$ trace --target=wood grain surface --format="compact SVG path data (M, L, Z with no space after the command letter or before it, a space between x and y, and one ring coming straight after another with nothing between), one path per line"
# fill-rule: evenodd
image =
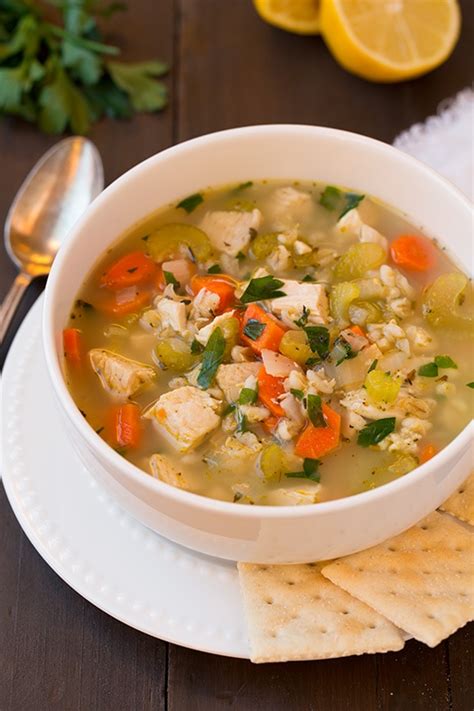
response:
M347 711L471 711L474 705L473 624L432 650L412 640L400 653L314 662L262 665L195 652L156 640L127 627L90 605L58 578L41 559L21 531L0 488L0 711L212 711L221 709ZM115 16L109 27L111 38L125 48L127 57L137 59L158 56L172 62L172 70L167 80L172 100L166 111L155 116L138 116L124 124L104 121L95 127L91 136L103 156L107 183L143 159L169 145L208 132L239 125L290 122L324 125L353 130L391 143L399 132L435 112L439 103L472 82L473 71L474 1L462 0L463 28L460 41L450 60L438 70L418 80L390 86L370 84L346 73L333 61L320 38L297 37L269 27L258 19L249 0L129 0L129 13ZM5 118L0 122L0 217L4 218L16 191L31 166L56 139L39 134L33 127ZM16 273L3 248L0 254L0 299L4 296ZM13 331L45 284L41 280L29 289Z

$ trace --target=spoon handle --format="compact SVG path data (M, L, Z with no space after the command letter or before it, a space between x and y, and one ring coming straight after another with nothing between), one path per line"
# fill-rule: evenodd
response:
M26 289L32 280L31 276L21 271L16 277L0 307L0 342L2 344L10 323L21 299Z

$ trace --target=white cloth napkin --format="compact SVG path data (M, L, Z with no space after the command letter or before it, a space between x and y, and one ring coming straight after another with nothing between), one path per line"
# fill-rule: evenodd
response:
M440 104L437 114L427 119L424 123L416 124L396 138L393 145L427 164L452 182L472 200L474 199L474 176L473 172L474 144L474 91L470 88L466 88L455 97L444 101Z

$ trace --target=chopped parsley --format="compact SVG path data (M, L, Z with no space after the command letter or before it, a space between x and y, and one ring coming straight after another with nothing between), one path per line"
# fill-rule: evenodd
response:
M307 335L310 348L313 352L318 354L321 359L325 359L329 353L329 348L330 338L328 329L323 326L307 326L303 328Z
M240 405L253 404L257 399L258 391L252 388L248 388L244 387L240 392L239 399L238 401Z
M251 279L241 297L241 302L245 304L247 303L269 299L284 297L286 293L279 290L284 284L283 280L275 279L272 275L268 275L262 277Z
M179 289L180 285L179 281L176 279L172 272L167 271L163 269L163 273L165 280L166 284L171 284L178 289Z
M233 192L240 192L245 190L253 186L253 181L248 181L241 183L234 188Z
M438 366L435 362L431 362L421 366L418 370L418 375L425 377L438 377Z
M474 389L474 381L470 382L466 384L468 388Z
M310 313L308 308L304 305L303 306L303 310L301 315L298 319L294 321L295 325L296 325L302 328L306 325L308 320L309 314Z
M207 272L210 274L218 274L222 272L221 266L219 264L215 264L208 268Z
M357 207L364 198L366 196L352 193L346 193L345 196L346 204L342 211L339 215L338 219L340 219L344 216L351 210Z
M203 353L203 358L201 368L197 380L198 385L204 389L209 388L214 379L217 370L223 359L226 345L226 342L220 327L216 327L211 334Z
M318 469L321 462L319 460L307 458L303 460L303 471L292 472L286 473L285 477L292 478L304 478L319 483L320 479L320 475L318 473Z
M395 430L396 422L396 417L390 417L388 418L384 418L373 422L365 426L359 433L357 441L358 444L363 447L368 447L378 443Z
M326 186L320 197L319 202L324 208L330 211L334 211L339 205L341 200L342 194L341 190L334 186Z
M316 427L326 427L327 425L322 410L322 401L320 395L308 394L307 399L307 410L309 419L312 424Z
M374 359L376 360L373 360L368 370L368 374L369 373L376 369L378 363L378 359Z
M346 193L334 186L327 186L320 197L319 202L324 208L330 211L338 210L339 211L338 219L340 219L351 210L357 207L364 198L366 196L353 193Z
M248 431L248 424L246 416L241 412L239 408L237 408L235 413L235 417L237 424L236 433L242 433Z
M335 340L333 349L331 353L332 358L338 367L343 361L356 357L357 353L353 351L351 346L343 337L339 337Z
M177 208L181 208L185 210L189 214L193 212L204 200L204 199L200 193L196 193L187 197L177 204Z
M314 282L316 281L314 277L309 274L307 274L302 278L302 282Z
M304 397L304 393L302 390L293 388L291 390L290 388L290 393L299 400L302 400Z
M238 261L242 261L246 259L246 255L241 251L239 251L236 256L236 257Z
M195 355L198 354L202 353L204 349L204 347L200 342L195 339L193 339L193 340L190 347L191 353Z
M435 364L442 369L456 369L458 368L457 364L453 361L451 357L446 355L437 355L434 359Z
M222 416L225 417L230 414L234 412L236 409L236 405L232 403L233 404L228 404L227 406L222 413Z
M255 341L259 339L267 325L255 319L250 318L246 323L243 329L243 333L252 340Z

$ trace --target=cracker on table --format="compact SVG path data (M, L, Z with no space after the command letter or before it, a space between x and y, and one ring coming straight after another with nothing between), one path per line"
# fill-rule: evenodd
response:
M330 580L375 609L400 628L431 647L436 645L466 623L474 618L474 534L461 524L443 514L434 512L415 526L401 534L369 549L342 558L323 567L322 574Z
M321 575L321 564L291 565L259 565L239 563L238 568L245 609L252 661L257 663L331 658L369 653L400 650L405 644L401 631L372 609L333 584Z
M468 478L453 494L450 498L441 505L441 509L474 526L474 471Z

